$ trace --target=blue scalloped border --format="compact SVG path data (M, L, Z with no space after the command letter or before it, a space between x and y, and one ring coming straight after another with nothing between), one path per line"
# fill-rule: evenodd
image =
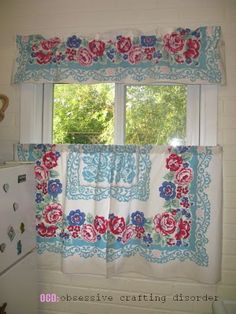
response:
M151 164L149 153L152 147L151 145L143 146L128 145L124 146L112 145L86 145L80 146L74 145L70 145L70 151L67 163L67 171L66 198L70 200L77 200L82 199L87 200L92 199L98 201L112 197L113 198L121 202L127 202L132 199L137 199L143 201L147 200L149 197L149 188ZM93 186L88 183L81 183L80 173L81 173L80 157L83 153L83 158L97 153L101 155L106 154L123 153L137 156L136 157L136 163L137 171L135 175L136 183L132 183L130 187L108 184L105 181L106 187Z

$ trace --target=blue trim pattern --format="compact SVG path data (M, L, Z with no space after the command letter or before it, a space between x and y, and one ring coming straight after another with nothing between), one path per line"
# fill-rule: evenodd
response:
M151 166L149 155L152 146L145 146L141 147L130 145L125 146L89 145L83 145L82 149L76 145L71 145L67 165L67 178L66 197L71 200L77 200L82 199L87 200L92 199L97 201L111 197L116 199L122 202L126 202L132 199L147 200L149 196L149 177ZM102 183L101 187L98 183Z

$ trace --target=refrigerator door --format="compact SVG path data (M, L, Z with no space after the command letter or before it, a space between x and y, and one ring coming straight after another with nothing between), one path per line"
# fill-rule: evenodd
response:
M36 269L36 254L33 250L33 253L31 253L26 256L10 269L0 276L0 308L0 313L15 314L37 314L37 309L38 301L39 297L37 292ZM5 311L1 312L1 311L5 307Z
M34 165L17 165L6 167L1 167L0 170L0 274L7 269L35 247L35 212L34 195L35 191L34 172Z

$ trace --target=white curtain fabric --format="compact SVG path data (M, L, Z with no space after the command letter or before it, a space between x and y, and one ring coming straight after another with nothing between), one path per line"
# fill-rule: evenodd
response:
M17 152L20 159L37 159L35 169L37 183L36 200L37 208L38 254L56 254L61 261L62 271L66 273L91 274L110 276L130 272L163 279L187 278L206 283L214 283L220 280L222 224L221 198L222 194L221 147L208 147L184 146L178 147L94 145L54 145L28 146L20 145Z

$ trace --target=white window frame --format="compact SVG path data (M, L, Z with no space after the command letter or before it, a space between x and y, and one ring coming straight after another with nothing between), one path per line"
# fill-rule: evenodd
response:
M53 109L53 84L22 84L21 91L20 131L20 143L52 143ZM187 98L186 145L207 145L212 146L217 145L217 126L218 90L217 85L187 85ZM115 84L114 135L114 144L125 144L125 114L126 110L125 106L126 90L126 85L122 84ZM162 85L169 85L167 84L159 84Z

